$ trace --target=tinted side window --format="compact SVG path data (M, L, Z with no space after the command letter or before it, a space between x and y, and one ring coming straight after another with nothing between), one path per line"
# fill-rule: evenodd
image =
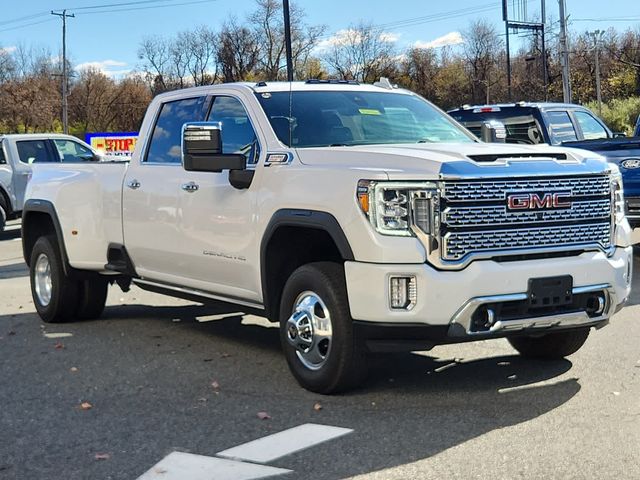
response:
M608 138L608 134L605 128L591 115L585 112L579 111L575 111L574 114L582 130L585 140Z
M215 98L214 103L208 121L221 123L222 129L223 153L243 153L247 159L247 163L252 164L257 163L259 154L257 138L246 111L241 102L237 98L220 96Z
M70 140L55 139L54 142L61 161L64 162L77 162L90 161L94 159L93 152L89 149L78 143Z
M16 142L19 158L21 162L29 164L36 163L55 162L59 160L52 157L48 148L47 147L47 140L33 140L29 141L20 141Z
M158 163L181 163L181 133L184 123L189 122L203 121L205 119L207 107L207 97L197 97L164 103L161 107L160 113L153 131L152 138L146 155L145 162Z
M6 161L6 160L2 143L0 141L0 165L8 163Z
M567 112L565 111L549 111L547 114L552 135L554 139L554 143L557 143L569 141L577 141L577 136L573 124Z

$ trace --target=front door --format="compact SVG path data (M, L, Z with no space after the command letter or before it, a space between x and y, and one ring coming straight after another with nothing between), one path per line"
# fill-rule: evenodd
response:
M188 286L225 296L247 300L260 301L259 260L255 246L259 244L254 227L254 213L256 209L256 187L258 178L254 177L252 185L248 189L238 190L229 183L229 171L219 173L205 172L185 172L186 183L193 188L182 190L180 199L181 225L181 246L185 253L184 275ZM222 130L223 153L244 153L247 159L247 168L252 169L256 167L260 153L258 138L242 103L238 98L230 96L216 96L207 121L220 122Z

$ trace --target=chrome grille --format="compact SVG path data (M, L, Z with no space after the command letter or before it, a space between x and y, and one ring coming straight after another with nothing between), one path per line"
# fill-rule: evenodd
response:
M537 191L554 191L558 190L569 191L573 197L587 196L608 195L610 191L610 181L608 176L592 176L590 177L570 177L548 178L480 181L460 181L444 183L443 197L449 201L462 202L476 202L484 200L505 200L507 193Z
M452 227L458 227L488 225L503 225L542 222L556 222L578 220L591 220L597 218L608 218L611 214L611 201L606 199L574 202L571 209L565 209L541 211L520 211L508 212L505 205L495 206L477 206L447 207L442 216L442 221Z
M611 226L607 223L599 223L586 225L534 228L512 229L475 232L448 232L444 238L445 259L450 260L459 260L471 251L476 252L523 248L562 246L599 243L604 249L610 245Z
M468 262L470 258L479 257L488 258L508 252L520 251L535 252L540 250L593 248L610 249L612 242L612 206L610 178L602 175L575 177L494 179L478 181L472 180L448 181L441 186L439 235L441 239L440 257L443 262L459 263ZM507 197L512 194L546 194L560 191L571 203L570 208L552 208L508 209Z

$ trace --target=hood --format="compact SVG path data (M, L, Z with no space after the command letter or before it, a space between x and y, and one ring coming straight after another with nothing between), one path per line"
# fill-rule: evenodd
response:
M440 143L436 144L407 144L330 147L317 147L298 149L297 153L302 163L311 166L359 169L380 172L386 172L390 179L437 179L445 177L492 176L562 174L601 173L606 169L606 163L602 157L592 152L542 145L524 145L485 143Z

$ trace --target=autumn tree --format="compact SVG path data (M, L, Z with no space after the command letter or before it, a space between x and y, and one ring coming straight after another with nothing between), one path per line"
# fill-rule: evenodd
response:
M332 43L327 52L323 55L323 59L336 74L339 78L350 79L362 82L373 83L382 76L388 77L395 76L397 63L397 53L392 39L380 29L370 24L360 23L340 32L333 38Z

